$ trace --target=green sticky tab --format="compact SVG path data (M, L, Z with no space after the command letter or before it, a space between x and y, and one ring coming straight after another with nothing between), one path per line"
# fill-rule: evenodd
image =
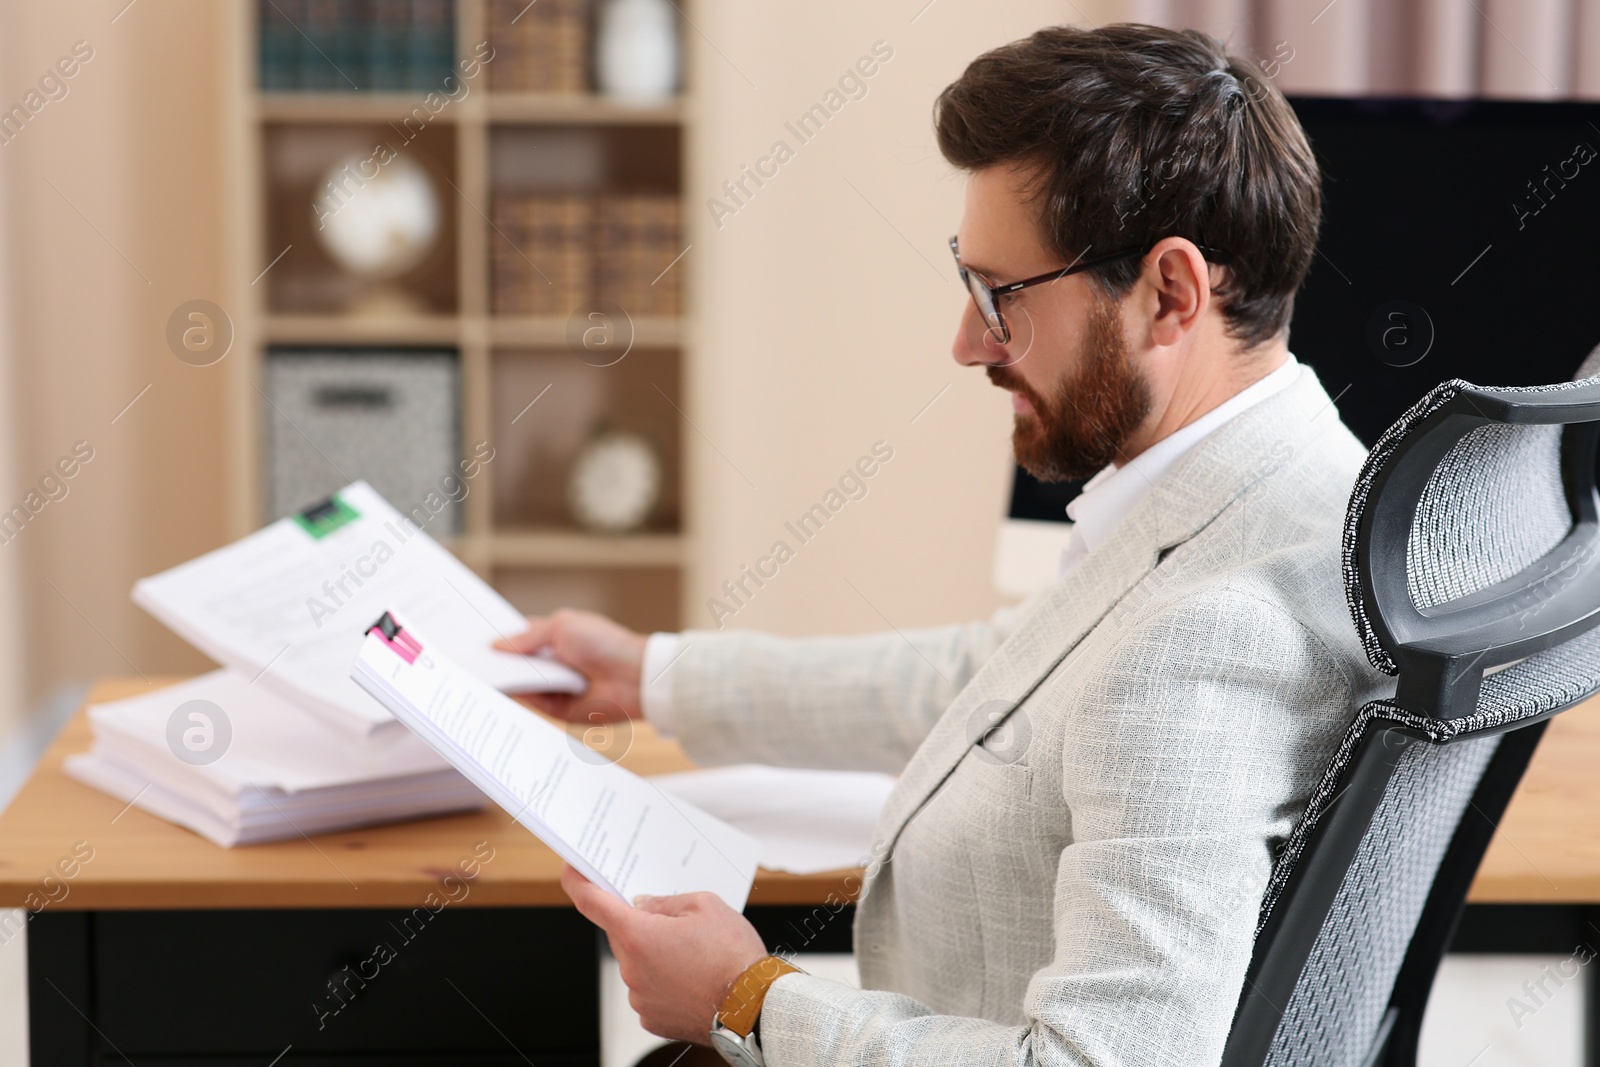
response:
M360 517L358 512L336 495L327 500L293 516L295 522L310 534L314 539L319 539Z

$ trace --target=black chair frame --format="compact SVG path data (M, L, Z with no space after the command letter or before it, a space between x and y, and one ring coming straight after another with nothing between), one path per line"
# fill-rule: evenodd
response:
M1465 738L1505 732L1447 846L1393 987L1388 1005L1363 1067L1414 1067L1422 1019L1437 969L1460 921L1468 888L1551 717L1589 695L1497 721L1476 708L1485 674L1566 642L1600 623L1600 539L1595 474L1600 437L1600 378L1535 388L1491 389L1453 380L1433 390L1377 443L1351 502L1345 558L1346 592L1375 664L1398 676L1395 698L1366 705L1339 756L1332 800L1307 815L1282 857L1263 905L1256 943L1221 1067L1263 1067L1287 1005L1402 754L1414 743L1449 744ZM1420 610L1412 603L1407 580L1407 548L1423 493L1439 463L1469 432L1495 425L1561 424L1560 471L1573 528L1556 547L1522 571L1468 596Z

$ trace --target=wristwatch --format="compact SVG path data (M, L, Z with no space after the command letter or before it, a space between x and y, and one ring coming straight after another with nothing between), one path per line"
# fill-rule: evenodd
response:
M710 1035L713 1048L733 1067L766 1067L756 1031L761 1009L768 991L775 980L788 973L802 973L799 968L776 956L769 955L755 962L736 979L713 1019Z

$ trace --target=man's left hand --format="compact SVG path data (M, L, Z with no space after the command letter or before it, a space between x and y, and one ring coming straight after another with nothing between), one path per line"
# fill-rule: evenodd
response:
M629 1001L648 1031L665 1038L707 1044L713 1017L736 979L751 965L767 955L766 947L750 922L715 895L705 892L663 897L637 897L633 907L586 879L572 867L564 865L560 882L579 912L604 930L620 966L621 977L630 990Z

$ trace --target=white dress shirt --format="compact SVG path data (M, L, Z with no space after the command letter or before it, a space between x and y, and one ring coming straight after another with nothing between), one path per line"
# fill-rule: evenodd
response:
M1065 510L1072 525L1068 543L1063 550L1058 575L1065 576L1108 537L1161 477L1202 439L1239 414L1292 384L1301 373L1301 366L1291 352L1284 364L1194 421L1155 443L1124 466L1109 465L1092 477ZM658 731L669 735L673 708L670 667L683 650L679 633L652 633L647 641L641 676L641 706L645 717Z
M1110 536L1148 491L1194 446L1235 416L1294 383L1302 368L1291 352L1284 364L1205 414L1157 442L1124 465L1110 464L1087 481L1079 495L1066 505L1066 513L1072 524L1068 541L1061 555L1058 577L1066 575Z

